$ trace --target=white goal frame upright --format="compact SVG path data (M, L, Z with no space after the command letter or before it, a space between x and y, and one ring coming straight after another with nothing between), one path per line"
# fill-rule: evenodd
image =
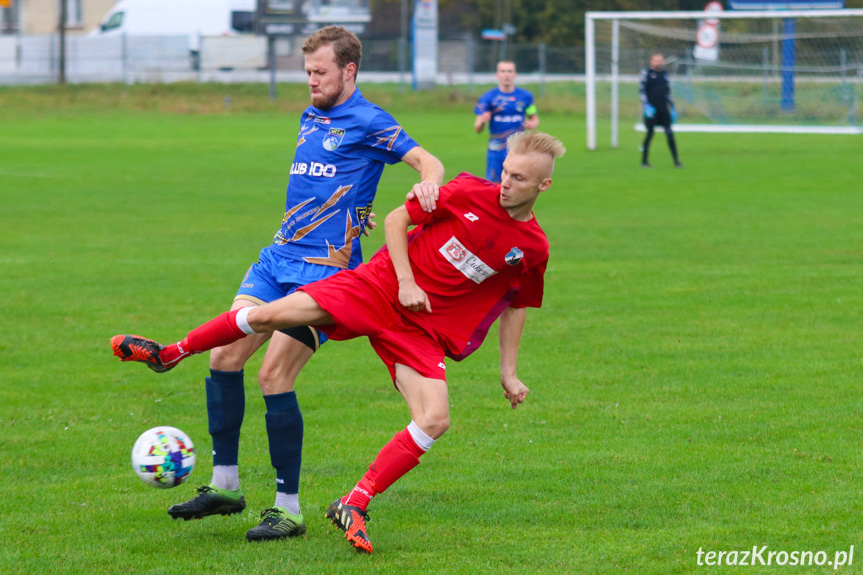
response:
M586 106L587 149L595 150L597 146L597 117L596 94L597 87L595 27L597 20L611 20L611 70L608 79L611 83L611 146L616 149L618 145L619 117L619 20L670 20L739 19L816 18L863 17L863 9L842 9L837 10L745 10L716 12L696 11L614 12L587 12L585 16ZM775 132L802 133L863 133L863 130L856 128L793 127L765 126L717 125L715 126L702 126L701 131L728 132Z

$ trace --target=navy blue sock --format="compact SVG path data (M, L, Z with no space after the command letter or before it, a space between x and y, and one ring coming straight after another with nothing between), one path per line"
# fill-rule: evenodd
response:
M238 372L225 372L211 369L211 376L206 379L206 390L209 430L213 444L213 465L238 465L239 437L244 415L245 404L244 381L244 374L242 370Z
M284 493L298 493L301 462L303 434L303 421L295 391L285 393L263 396L267 406L266 423L272 467L276 470L277 491Z

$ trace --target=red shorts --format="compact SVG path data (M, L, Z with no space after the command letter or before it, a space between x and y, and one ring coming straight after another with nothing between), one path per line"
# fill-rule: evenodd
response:
M430 334L413 324L406 321L399 311L398 294L398 283L391 265L388 259L379 258L354 270L340 272L329 278L298 288L312 297L320 307L327 311L335 319L332 325L316 326L334 340L344 340L367 336L376 352L388 368L393 379L395 379L395 363L408 366L427 378L445 380L445 357L443 348Z

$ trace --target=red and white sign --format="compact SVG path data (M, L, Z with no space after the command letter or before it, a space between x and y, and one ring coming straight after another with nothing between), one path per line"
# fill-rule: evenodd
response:
M722 4L718 0L713 0L706 5L704 11L707 13L720 13L724 11ZM720 21L718 18L712 17L707 17L704 22L712 26L718 26Z
M718 0L713 0L706 5L704 10L706 15L704 20L699 21L696 39L696 46L694 47L693 54L696 59L717 61L719 57L719 35L720 19L715 17L711 17L711 14L715 15L724 11L722 4Z
M718 26L710 25L706 23L700 26L697 32L696 41L698 45L703 48L715 48L719 42L719 35Z

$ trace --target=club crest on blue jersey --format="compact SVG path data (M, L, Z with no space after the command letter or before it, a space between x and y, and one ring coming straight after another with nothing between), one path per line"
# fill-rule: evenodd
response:
M513 266L517 265L518 263L522 261L524 255L522 251L517 247L513 247L505 256L505 260L508 265Z
M324 137L322 145L327 151L333 151L337 149L345 136L346 130L337 128L330 128L328 134Z
M356 207L356 211L357 223L365 222L371 213L372 207L371 203L364 206L360 206Z

